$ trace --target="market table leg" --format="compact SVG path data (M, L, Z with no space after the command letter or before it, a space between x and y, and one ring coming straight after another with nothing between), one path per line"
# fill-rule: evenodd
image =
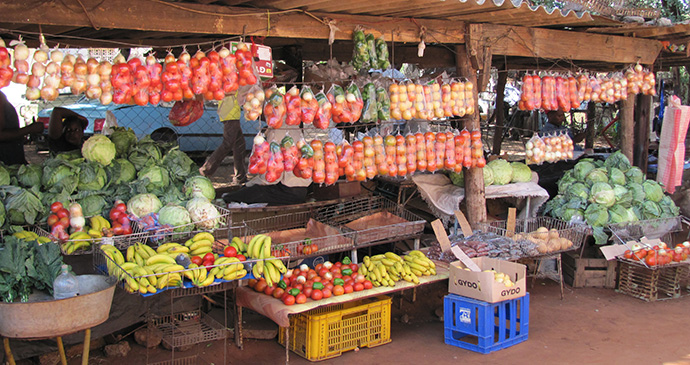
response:
M286 339L285 337L286 364L289 364L289 353L290 333L290 326L289 326L285 328Z
M351 259L352 263L353 263L357 264L358 262L357 254L357 250L355 249L354 248L351 252Z
M58 336L57 339L57 343L58 351L60 356L61 364L66 365L67 365L67 363L66 356L62 339L62 337Z
M15 365L15 363L10 347L9 340L10 339L5 337L3 340L4 344L4 348L8 363L11 365Z
M420 248L420 238L418 237L416 237L414 241L414 250L419 250Z
M88 365L89 353L90 347L91 333L91 329L88 327L85 331L84 347L83 351L82 360L82 365Z
M236 304L236 305L235 306L236 310L235 317L235 324L234 333L236 345L239 349L243 349L242 328L242 307ZM235 298L235 303L236 303L236 299Z
M562 254L559 253L556 258L556 262L559 280L560 290L561 300L563 300L564 296L564 288L562 270L562 262L561 258Z

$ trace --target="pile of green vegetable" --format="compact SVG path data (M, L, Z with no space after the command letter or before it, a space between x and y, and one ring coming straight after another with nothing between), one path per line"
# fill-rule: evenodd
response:
M61 202L66 205L72 201L80 202L85 216L106 215L116 200L127 201L139 194L152 194L160 199L162 204L181 204L192 197L184 194L184 185L188 178L198 176L198 168L192 160L174 144L157 142L146 136L139 141L131 128L116 128L110 136L94 135L85 142L81 150L64 153L48 159L41 165L35 164L5 167L0 165L0 227L31 224L43 221L49 212L48 207L54 202ZM211 181L205 183L213 189Z
M604 162L585 159L577 163L573 169L566 172L558 183L558 195L546 204L545 213L566 221L582 221L593 227L594 235L597 244L604 244L609 240L603 228L608 224L613 224L644 220L675 217L679 215L679 209L668 195L664 194L663 187L655 181L646 179L644 173L637 167L632 166L626 156L618 151L609 156Z
M484 180L484 186L495 185L504 185L512 183L530 182L532 178L532 172L528 165L520 162L511 162L501 159L497 159L490 162L483 168ZM464 176L462 170L460 173L450 172L449 177L454 185L464 187Z
M0 299L7 303L17 301L26 302L33 289L44 290L53 295L53 281L59 274L63 263L59 245L51 242L40 245L36 240L29 241L10 236L6 236L0 246L2 250L0 256Z
M389 53L385 39L382 34L379 38L375 38L373 34L365 34L361 27L357 27L353 33L353 40L354 44L353 57L351 63L354 68L358 71L363 69L367 70L371 68L384 70L390 68Z

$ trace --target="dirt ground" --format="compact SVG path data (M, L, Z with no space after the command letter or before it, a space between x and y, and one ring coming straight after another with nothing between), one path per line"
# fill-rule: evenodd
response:
M690 304L690 293L684 288L682 298L649 303L608 289L566 289L564 300L559 299L559 287L554 281L538 279L530 291L529 336L527 341L499 351L485 355L444 344L443 324L433 312L442 305L442 298L447 292L447 281L419 289L416 303L404 301L401 309L397 297L393 301L391 343L376 347L347 352L341 356L324 362L330 364L381 364L398 363L407 364L420 363L441 364L461 361L470 363L489 364L690 364L690 348L687 344L688 329L690 325L686 310ZM239 350L229 338L226 360L223 355L223 341L205 343L185 352L176 352L176 359L197 354L199 364L274 364L285 362L285 351L276 340L244 340L244 350ZM130 339L132 350L126 358L107 358L99 351L92 352L90 364L146 364L147 351ZM171 360L171 352L160 348L148 351L148 363ZM308 364L308 361L291 352L289 359L293 364ZM69 364L80 364L81 358L71 358Z

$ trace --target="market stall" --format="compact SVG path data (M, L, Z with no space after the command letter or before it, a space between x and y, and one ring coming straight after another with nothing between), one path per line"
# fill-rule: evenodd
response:
M450 216L464 199L471 227L487 233L496 227L487 222L486 199L518 197L525 200L522 217L532 217L549 196L529 175L523 182L509 178L500 185L487 184L487 166L478 115L477 93L485 90L495 55L504 59L502 67L531 68L526 59L565 59L586 67L589 60L597 63L592 69L623 64L652 65L661 48L657 41L548 28L559 26L616 24L612 21L567 13L553 14L510 4L441 4L423 1L412 8L380 10L381 2L354 13L316 4L305 10L275 2L237 6L119 0L85 10L86 18L54 3L13 4L11 15L0 15L0 22L39 25L40 38L28 40L32 46L45 48L44 31L51 45L63 39L52 27L93 27L95 31L69 44L107 45L109 28L134 30L127 35L157 48L176 48L161 61L155 57L106 60L76 58L60 65L61 77L49 71L48 52L31 63L46 66L43 84L30 83L26 59L1 58L3 70L27 77L27 97L49 100L76 75L71 91L101 103L156 105L161 101L190 105L195 97L211 102L239 90L239 102L247 119L266 123L270 132L285 131L279 140L260 132L253 141L249 170L270 184L292 177L331 187L339 181L360 182L380 177L411 180L437 211ZM292 214L241 221L231 219L230 211L214 204L207 181L201 182L188 157L144 139L129 141L132 152L124 153L99 133L83 152L86 164L76 155L66 163L53 160L42 168L62 177L40 182L48 204L27 188L9 192L8 211L29 199L33 216L24 223L41 225L66 255L94 253L96 270L119 279L119 287L133 295L151 296L168 290L172 298L233 290L237 296L236 339L241 346L241 307L255 309L285 329L280 341L290 350L292 318L306 311L332 309L352 302L447 279L449 274L442 262L430 261L424 253L364 257L359 265L356 249L412 239L416 250L426 222L400 205L378 197L346 200ZM273 59L299 58L285 46L293 41L302 45L303 57L296 60L302 73L302 60L349 59L356 73L316 83L258 81L269 72L255 60L268 51L260 43L273 46ZM166 328L166 340L171 347L226 337L224 328L197 310L192 316L175 313L151 322L153 327ZM533 254L494 256L504 260L560 253L583 243L544 240L543 245L514 238L513 233L542 235L534 228L497 233L509 240ZM431 77L381 78L368 70L386 71L408 61L416 54L423 67L454 66L456 74ZM72 236L66 230L75 226L45 219L44 205L78 198L82 206L69 214L84 221ZM303 258L349 252L354 260L320 275L321 267L290 269L290 263ZM526 148L529 163L539 163L538 144L558 146L561 159L561 136L543 135ZM178 337L175 332L189 321L198 324L203 337ZM553 110L584 99L573 93L543 109ZM354 126L364 133L344 138L331 137L331 131L347 131ZM123 162L110 163L116 156L132 165L133 177L122 179ZM550 85L576 77L547 75L538 82ZM510 302L523 308L530 302L524 291ZM450 184L446 174L462 174L462 188ZM566 220L565 205L552 204L554 215ZM134 9L128 17L117 16L109 7ZM514 284L496 271L496 287ZM520 15L497 21L492 15L504 11ZM88 191L100 191L100 201L89 201ZM461 247L483 253L483 247L467 243ZM127 196L125 208L114 202L120 195ZM99 177L100 186L93 186L87 175ZM291 274L304 279L289 287ZM203 108L198 101L184 117ZM141 37L144 30L159 33L151 38ZM593 218L588 224L601 228L604 224ZM188 52L186 45L197 44L198 52ZM73 188L65 195L52 187ZM254 291L241 285L251 279ZM422 121L422 126L411 127L411 120ZM523 19L541 19L537 26ZM116 188L104 180L119 180ZM428 127L429 121L441 121L438 126ZM567 40L588 46L572 47ZM105 158L100 145L108 145ZM182 117L176 124L191 123Z

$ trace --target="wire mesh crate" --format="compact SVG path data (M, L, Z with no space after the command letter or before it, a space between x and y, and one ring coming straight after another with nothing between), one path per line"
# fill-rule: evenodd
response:
M676 217L645 220L615 224L609 224L608 227L610 229L614 243L625 245L629 249L633 249L632 244L637 243L642 244L647 250L654 249L642 242L643 237L652 240L657 239L669 245L668 249L672 250L674 234L682 230L681 216ZM633 260L622 257L618 257L619 261L624 261L636 266L640 266L654 270L660 267L656 265L649 265L644 259L640 260ZM679 262L675 262L665 266L669 266L688 265L689 260Z
M225 338L227 331L225 327L210 316L200 310L175 313L171 315L151 318L148 325L155 328L162 332L162 340L171 347L176 348Z
M355 248L355 232L346 232L339 228L331 227L334 233L320 237L312 237L308 238L310 244L316 244L319 250L306 254L300 248L305 244L306 239L286 242L273 243L273 248L280 252L277 258L283 254L288 256L292 259L311 256L345 251ZM306 229L309 222L314 217L311 212L306 211L280 215L247 221L245 222L250 232L255 232L251 235L260 234L268 234L272 232L277 232L298 229Z
M627 260L620 260L619 265L620 269L618 287L617 291L649 302L658 300L673 299L681 297L681 284L688 276L689 270L687 265L683 265L667 266L653 269L643 266L639 263Z
M226 208L214 204L214 206L220 215L213 217L209 217L205 219L187 224L173 227L167 227L163 228L159 227L152 229L142 229L142 239L151 246L155 247L162 243L169 242L181 242L186 240L201 232L212 232L215 237L228 237L228 233L229 229L232 224L231 217L231 212Z
M335 204L317 210L316 215L317 219L332 225L340 227L345 231L356 232L355 239L356 247L362 247L389 242L393 242L410 238L415 238L423 232L426 220L407 210L402 206L382 196L357 199ZM378 213L384 214L388 213L400 222L377 226L374 222L363 229L353 229L353 222L372 216Z
M550 232L556 229L559 238L564 238L573 243L567 247L547 252L543 252L539 251L541 254L533 257L548 255L552 255L564 252L575 250L582 246L588 234L588 229L586 226L567 222L551 217L542 216L533 218L519 219L515 220L515 228L513 233L519 236L518 240L530 240L526 236L526 234L537 232L539 228L545 228ZM506 220L501 221L485 222L478 224L478 230L485 232L494 233L501 236L508 236L509 234ZM541 232L541 234L547 233L548 238L548 232ZM513 238L518 238L514 235Z
M137 242L145 242L148 235L146 232L142 232L134 221L131 226L132 230L131 234L97 238L81 239L71 239L63 242L54 236L42 225L36 225L31 229L40 236L47 237L52 241L59 243L63 255L85 255L94 253L94 250L104 241L121 249L125 248Z

